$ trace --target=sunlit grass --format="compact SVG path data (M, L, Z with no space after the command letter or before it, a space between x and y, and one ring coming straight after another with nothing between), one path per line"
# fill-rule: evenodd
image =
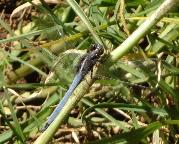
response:
M178 117L178 76L179 72L178 65L178 38L179 34L178 19L178 13L176 8L172 6L172 11L163 14L160 21L152 24L150 29L145 29L143 34L135 32L137 38L135 42L125 43L136 29L140 27L144 20L148 20L151 15L156 9L160 7L163 1L159 0L151 2L147 0L126 1L122 4L111 1L96 1L80 4L80 8L77 13L73 11L78 5L72 3L68 4L67 2L51 5L44 3L41 5L33 6L28 21L22 18L21 22L16 21L17 27L13 30L6 20L0 19L0 24L7 33L7 39L0 39L1 49L0 55L1 61L1 89L0 114L1 128L0 143L10 142L17 143L33 143L31 142L41 143L50 141L52 138L54 143L62 142L83 143L93 142L96 143L140 143L151 143L158 142L177 143L178 132L177 125L179 124ZM85 53L91 44L96 42L103 43L106 50L106 57L99 67L98 73L93 75L95 80L89 91L84 91L79 88L79 92L86 95L81 101L68 109L69 113L64 114L60 126L48 131L41 135L40 130L53 110L65 93L74 77L76 66L80 56ZM128 51L122 49L129 45ZM69 114L69 119L65 116Z

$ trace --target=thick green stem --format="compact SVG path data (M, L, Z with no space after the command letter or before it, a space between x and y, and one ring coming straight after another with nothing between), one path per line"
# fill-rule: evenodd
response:
M164 2L152 15L131 34L121 45L114 50L112 51L111 56L112 61L116 61L117 60L130 50L138 43L140 39L144 37L151 29L166 13L178 2L179 2L178 0L165 0Z
M51 124L38 138L35 142L34 144L44 144L48 143L48 142L53 136L58 129L59 127L63 122L63 121L68 114L69 114L71 110L80 100L87 92L92 84L93 84L93 79L91 79L91 74L89 73L85 78L79 85L74 92L67 102L62 110L58 115L56 118ZM97 71L97 68L95 68L93 72L93 75L94 77Z

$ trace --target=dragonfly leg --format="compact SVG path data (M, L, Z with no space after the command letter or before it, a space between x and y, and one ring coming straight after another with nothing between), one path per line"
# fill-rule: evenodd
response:
M91 80L93 77L93 67L90 72L91 72Z

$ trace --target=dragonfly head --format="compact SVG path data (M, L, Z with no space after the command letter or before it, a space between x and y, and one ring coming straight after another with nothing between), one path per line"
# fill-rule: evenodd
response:
M92 44L88 50L87 52L88 52L96 51L96 55L97 53L100 57L104 52L104 47L100 44Z

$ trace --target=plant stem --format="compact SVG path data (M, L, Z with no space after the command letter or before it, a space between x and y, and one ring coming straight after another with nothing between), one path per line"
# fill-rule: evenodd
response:
M138 43L140 39L144 37L158 21L170 10L178 1L179 0L165 0L163 3L150 17L134 31L123 43L114 50L111 53L111 60L114 61L118 60L121 57L130 50Z
M91 78L91 74L89 73L79 85L68 100L64 107L55 119L51 124L37 139L34 143L35 144L44 144L48 143L48 142L53 136L58 129L59 127L63 122L63 121L65 118L70 112L73 107L79 102L82 97L86 94L90 87L93 83L94 80ZM94 77L97 72L97 68L95 68L93 72L93 75Z

